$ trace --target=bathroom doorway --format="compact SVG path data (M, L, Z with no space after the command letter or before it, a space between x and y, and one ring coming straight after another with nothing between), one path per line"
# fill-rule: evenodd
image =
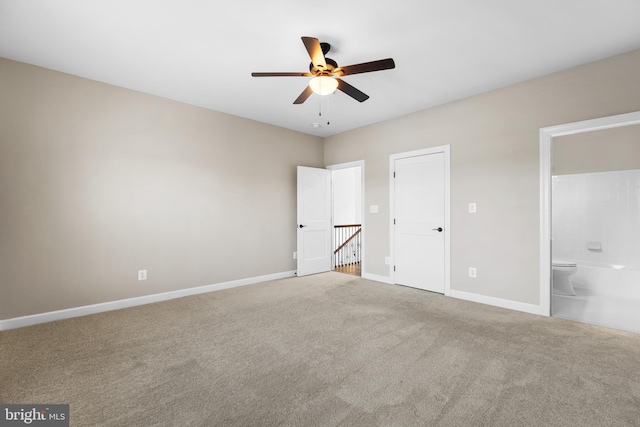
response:
M541 246L541 308L548 297L549 315L592 324L640 333L640 112L566 125L565 129L549 128L541 130L541 171L544 167L544 158L548 159L546 174L542 174L542 200L541 215L542 234Z

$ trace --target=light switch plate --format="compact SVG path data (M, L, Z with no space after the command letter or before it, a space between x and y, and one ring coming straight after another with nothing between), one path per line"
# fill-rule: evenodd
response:
M378 213L378 205L370 205L370 213Z
M469 203L468 207L469 213L476 213L477 211L476 203Z

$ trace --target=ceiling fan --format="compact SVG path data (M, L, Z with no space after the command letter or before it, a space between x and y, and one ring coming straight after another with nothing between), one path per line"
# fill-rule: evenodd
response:
M252 77L313 77L305 89L294 102L294 104L302 104L313 92L322 95L327 95L339 90L360 102L366 101L370 97L338 77L349 75L377 71L395 68L395 61L391 58L341 67L332 59L325 57L331 48L329 43L320 43L317 38L303 36L302 39L311 59L308 72L253 72Z

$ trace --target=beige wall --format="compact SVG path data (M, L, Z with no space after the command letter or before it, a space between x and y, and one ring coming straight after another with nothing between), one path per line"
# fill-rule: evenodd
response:
M389 255L389 190L388 167L390 154L447 144L451 145L451 231L452 289L525 303L539 304L539 165L538 130L542 127L640 110L640 50L331 137L322 139L232 116L3 59L0 68L0 320L8 318L263 275L296 269L291 254L295 249L295 165L327 165L365 159L365 205L379 205L379 214L366 213L366 273L390 277L383 258ZM137 269L148 269L149 281L136 281ZM467 203L477 202L478 214L467 214ZM478 279L467 278L469 266L477 267Z
M451 287L455 290L530 304L539 304L539 128L640 110L640 50L419 112L414 114L347 132L325 139L325 165L365 159L365 205L379 205L379 214L372 214L365 208L366 273L390 277L389 267L384 264L384 257L389 255L389 188L388 167L390 154L449 144L451 148ZM478 213L472 215L467 212L468 202L477 202ZM468 278L468 267L477 267L477 279Z
M322 139L280 128L0 58L0 320L8 318L294 270L296 193L296 164L323 167ZM148 281L137 281L137 269L148 269Z
M563 136L554 138L552 144L552 174L557 175L640 169L640 124Z

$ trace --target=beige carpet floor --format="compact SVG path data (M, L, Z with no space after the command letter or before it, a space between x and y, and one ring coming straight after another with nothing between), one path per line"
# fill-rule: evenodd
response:
M0 403L69 403L73 426L544 426L640 426L640 335L476 304L400 286L387 285L337 273L327 273L304 278L292 278L14 330L0 332Z

